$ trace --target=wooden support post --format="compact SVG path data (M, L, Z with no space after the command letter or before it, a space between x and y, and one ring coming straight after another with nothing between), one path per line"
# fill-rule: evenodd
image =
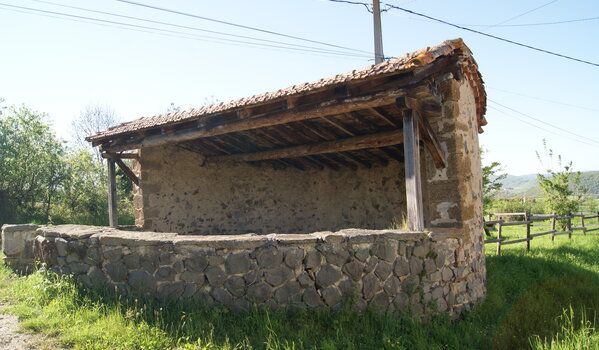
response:
M413 231L424 231L424 226L423 209L421 183L420 168L419 135L418 125L416 119L413 115L411 110L405 110L403 116L404 151L405 165L406 197L407 209L407 216L409 229Z
M581 212L581 220L582 232L585 236L586 234L585 219L585 215Z
M530 219L529 221L530 215L527 211L525 214L525 221L527 222L526 227L526 237L527 241L526 242L526 251L529 252L530 250L530 243L531 237L530 239L531 223Z
M501 254L501 247L502 241L501 243L502 235L502 224L500 221L498 224L498 234L497 251L497 255L500 256Z
M551 236L551 240L554 241L556 229L556 224L557 218L556 220L557 215L554 211L553 213L552 224L552 229L554 232Z
M107 160L108 168L108 203L109 225L111 227L117 227L118 225L117 195L116 179L115 162L112 158Z
M572 217L570 213L568 215L567 224L568 238L571 239L572 235L572 229L571 227L572 223L571 221Z

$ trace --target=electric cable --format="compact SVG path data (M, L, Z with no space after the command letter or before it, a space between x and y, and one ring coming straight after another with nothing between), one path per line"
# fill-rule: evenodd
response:
M534 120L543 124L554 128L572 135L578 137L582 138L597 144L599 147L599 141L583 136L567 130L563 128L552 124L538 118L536 118L528 114L519 111L500 103L490 99L487 99L488 101L500 106L511 111L530 119Z
M362 53L372 54L368 51L361 50L342 46L324 42L281 33L269 30L239 24L217 19L207 17L170 9L150 5L128 0L113 0L115 1L152 9L171 13L194 18L231 26L255 31L302 41L309 42L331 47Z
M324 51L329 51L335 53L346 54L346 52L319 48L311 46L297 44L293 44L280 41L259 38L248 36L240 35L194 27L153 20L137 17L124 15L80 7L61 4L42 0L30 0L30 1L73 9L99 14L107 15L122 18L169 26L178 28L187 29L221 35L226 36L272 43L311 49L316 49ZM370 56L363 55L363 57L371 57Z
M315 48L313 50L282 46L247 42L237 40L205 36L182 32L152 27L101 19L58 12L1 3L0 6L5 6L18 9L32 11L41 13L78 19L79 21L84 20L110 24L134 28L138 31L156 34L168 33L172 36L189 39L217 43L232 43L236 45L244 45L247 47L270 48L288 50L301 53L314 53L324 55L346 56L346 58L359 58L365 56L349 53L336 53ZM154 31L162 32L164 33L157 33ZM121 30L126 28L119 27ZM28 13L23 11L17 11L21 12ZM92 22L86 22L90 23L97 24Z

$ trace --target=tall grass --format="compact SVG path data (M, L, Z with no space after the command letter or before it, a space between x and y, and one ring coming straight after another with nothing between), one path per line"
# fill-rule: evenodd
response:
M572 342L587 336L593 341L597 340L596 326L599 303L599 235L576 236L570 240L561 235L552 243L549 237L535 239L531 252L527 254L521 244L506 246L501 257L495 257L492 248L487 258L487 296L476 308L455 322L442 315L424 323L403 315L352 312L349 305L335 313L322 310L286 310L272 311L266 308L257 308L244 312L235 312L225 308L208 308L195 304L161 303L153 300L119 297L108 291L91 291L81 288L72 279L41 271L26 277L15 276L6 268L0 268L0 298L12 304L9 311L21 317L23 329L51 334L65 347L83 349L412 349L555 349L568 348ZM569 314L570 324L562 312L571 308L579 316L585 310L584 322Z

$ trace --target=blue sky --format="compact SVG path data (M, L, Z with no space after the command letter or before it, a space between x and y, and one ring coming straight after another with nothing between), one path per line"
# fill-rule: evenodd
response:
M30 108L49 113L58 134L68 140L72 119L91 102L112 107L123 121L164 112L171 102L184 108L197 107L214 98L223 101L278 89L363 67L374 62L370 56L327 55L253 46L246 43L216 42L218 35L81 11L32 0L0 0L0 94L6 105L23 103ZM382 14L384 50L386 56L396 56L461 36L473 52L485 81L489 100L485 133L480 136L481 145L487 149L486 161L500 161L510 174L528 174L544 170L534 152L541 151L543 138L555 152L572 161L576 170L599 170L599 105L599 67L571 61L522 48L394 10ZM472 0L386 0L391 4L495 35L584 60L599 63L599 19L551 25L529 25L540 23L599 17L599 2L595 0L476 1ZM365 51L372 52L372 17L365 7L322 0L265 0L247 1L137 0L143 3ZM81 1L47 0L55 3L197 28L333 50L337 49L275 36L110 0ZM7 4L189 33L185 35L138 28L123 29L122 25L92 24L80 18L76 21L18 12ZM214 37L189 39L190 34Z

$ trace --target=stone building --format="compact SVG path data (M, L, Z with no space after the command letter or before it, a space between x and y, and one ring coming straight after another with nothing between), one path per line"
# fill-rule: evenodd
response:
M478 136L485 124L486 93L475 60L460 38L382 63L324 79L234 101L127 122L87 138L108 158L111 200L111 225L116 227L115 166L120 166L136 185L134 199L137 225L147 232L126 232L110 229L47 228L38 230L37 254L60 271L74 263L82 281L93 286L105 284L123 291L132 291L142 283L144 291L154 290L160 295L178 298L192 298L233 305L256 303L335 307L348 295L358 295L356 305L423 310L434 300L437 310L457 315L484 295L485 272L482 218L482 183ZM122 160L133 159L131 169Z

